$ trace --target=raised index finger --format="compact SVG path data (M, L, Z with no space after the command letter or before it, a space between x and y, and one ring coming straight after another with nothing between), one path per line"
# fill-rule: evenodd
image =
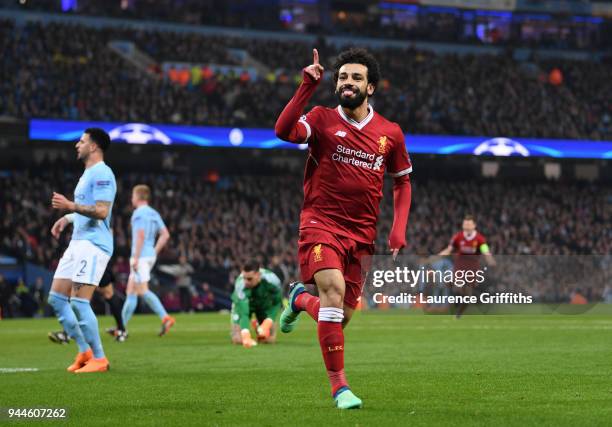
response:
M319 55L317 49L313 49L313 64L319 65Z

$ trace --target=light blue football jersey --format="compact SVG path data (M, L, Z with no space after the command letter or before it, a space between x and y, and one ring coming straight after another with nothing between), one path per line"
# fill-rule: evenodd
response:
M95 205L96 201L103 201L110 202L110 207L107 217L101 220L90 218L86 216L76 213L74 218L72 240L88 240L110 256L113 254L113 237L110 224L111 224L112 209L116 192L116 182L115 177L110 167L103 162L99 162L85 170L83 174L79 180L74 193L74 203L81 205Z
M133 257L135 255L137 231L141 229L144 230L145 236L143 247L140 256L142 258L156 256L155 249L156 238L159 232L166 227L166 225L157 211L148 205L143 205L134 210L131 218L132 238L132 246L131 253Z

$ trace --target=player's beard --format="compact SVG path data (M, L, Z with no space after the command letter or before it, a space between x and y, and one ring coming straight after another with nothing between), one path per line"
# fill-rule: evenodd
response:
M336 96L340 105L344 108L349 108L347 109L353 110L362 105L366 98L366 94L360 91L360 89L356 87L349 87L354 92L354 96L346 97L341 94L345 88L345 87L335 90Z
M82 153L81 153L77 151L77 159L83 162L84 163L86 163L88 159L88 154L84 152Z

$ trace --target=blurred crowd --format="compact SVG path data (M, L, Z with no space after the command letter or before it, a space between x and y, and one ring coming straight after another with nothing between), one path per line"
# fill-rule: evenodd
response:
M61 3L57 0L39 0L24 2L12 0L0 0L0 6L23 10L55 12L65 12L86 15L131 19L162 21L190 24L278 30L283 28L279 16L279 9L268 0L234 0L221 2L217 0L80 0L65 0Z
M536 14L515 13L511 23L509 19L512 14L500 12L507 17L499 21L492 19L486 26L482 19L474 20L474 11L451 8L441 8L412 5L406 5L412 12L400 11L397 15L389 14L389 3L381 2L381 8L367 8L363 1L355 5L339 2L322 2L318 6L312 1L282 2L266 0L149 0L40 0L33 1L0 0L0 6L24 10L34 10L116 18L173 22L188 24L280 31L284 30L304 32L313 34L365 36L379 38L482 44L490 43L514 46L533 46L557 48L589 49L606 48L609 41L609 31L594 25L586 25L584 17L573 20L562 13L549 20ZM480 32L475 29L476 24L481 27Z
M301 176L227 176L209 181L195 175L118 173L118 193L113 210L113 228L115 241L114 270L118 288L123 289L129 272L130 236L130 190L136 183L147 183L153 190L152 206L160 212L171 233L171 241L158 259L158 276L161 283L167 285L164 296L171 309L189 311L210 308L209 287L229 292L243 262L254 255L278 275L284 283L299 279L297 260L297 238L302 196ZM597 184L537 183L512 183L500 181L481 181L415 180L413 184L413 199L407 235L408 245L406 252L425 256L440 252L459 229L464 214L471 213L476 216L478 228L487 238L493 253L507 255L609 255L612 251L612 188ZM5 172L0 177L0 208L3 213L0 223L0 248L6 253L18 256L53 270L71 238L69 229L58 240L52 238L49 230L60 214L49 207L52 190L70 195L80 172L55 165L36 169ZM391 183L387 181L378 229L377 253L384 254L393 215ZM571 297L561 292L559 298L567 300ZM540 288L539 293L553 292Z
M293 93L300 78L300 70L312 61L312 46L305 42L208 36L191 33L175 33L130 29L92 28L77 25L29 23L17 29L12 21L3 21L0 27L0 52L3 58L0 69L0 116L23 118L39 117L78 120L129 121L207 125L271 127ZM602 63L532 58L529 62L516 62L509 53L501 55L442 55L410 48L380 48L372 51L380 61L383 78L372 101L375 110L400 124L407 133L591 139L612 139L612 67ZM158 62L184 61L197 65L193 79L175 83L155 65L149 74L130 66L107 46L112 40L130 40ZM239 60L229 52L230 48L243 50L267 69L256 79L230 72L197 71L205 64L237 65ZM330 73L313 98L312 104L336 106ZM338 50L321 39L317 43L325 67L329 70Z

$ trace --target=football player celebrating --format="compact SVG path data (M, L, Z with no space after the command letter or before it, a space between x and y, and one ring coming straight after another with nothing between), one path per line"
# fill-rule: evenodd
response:
M362 408L362 401L350 391L344 370L344 353L345 347L343 329L348 323L361 297L366 267L361 257L374 255L374 243L385 170L394 180L394 221L388 241L390 251L395 258L406 243L406 229L411 199L410 173L412 168L400 126L377 114L367 100L374 95L380 78L379 65L373 56L363 49L351 49L340 53L333 67L333 80L339 105L335 108L315 107L304 116L303 111L322 79L324 71L315 48L313 63L304 69L302 83L277 120L275 128L277 137L290 142L308 145L309 152L304 177L304 201L300 220L298 252L303 283L315 283L320 297L313 296L306 292L302 282L290 285L290 302L281 316L281 330L288 333L294 328L300 312L306 311L317 323L319 341L336 406L341 409Z

